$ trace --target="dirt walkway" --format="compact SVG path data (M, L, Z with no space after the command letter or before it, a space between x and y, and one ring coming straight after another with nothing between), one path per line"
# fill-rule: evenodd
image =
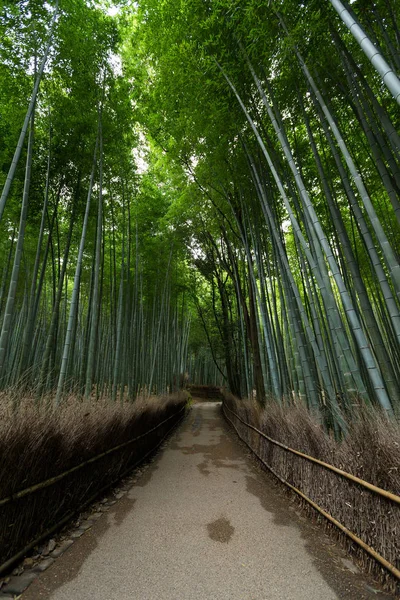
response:
M276 489L271 479L254 464L227 426L220 413L220 405L216 403L195 404L192 412L163 451L128 493L23 593L23 600L329 600L339 599L352 600L390 598L370 586L338 549L321 531L299 515L281 491Z

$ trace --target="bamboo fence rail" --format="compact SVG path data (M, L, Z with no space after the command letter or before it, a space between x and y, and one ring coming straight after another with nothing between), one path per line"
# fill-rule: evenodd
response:
M157 429L162 425L178 415L185 410L186 406L183 406L181 410L162 421L154 427L140 435L99 454L60 474L31 486L4 498L0 499L0 507L13 501L50 486L71 474L90 464L95 462L104 457L131 444L148 435Z
M254 431L269 442L291 453L331 471L367 489L372 492L381 496L399 505L400 503L400 497L333 466L306 454L293 449L271 438L255 427L247 422L223 403L223 412L226 419L233 427L239 437L248 447L263 465L279 480L302 498L329 521L339 529L348 537L358 545L396 578L400 580L400 570L398 569L356 535L297 488L284 479L269 466L240 434L237 428L233 422L227 415L225 411L227 410L243 424Z
M57 523L32 541L16 554L0 565L0 576L8 572L13 565L25 556L27 552L47 538L53 533L58 530L64 525L76 514L80 512L90 504L95 501L100 494L114 485L140 464L161 445L166 438L184 417L184 415L174 424L168 430L161 440L136 462L123 472L118 474L118 477L98 490L80 506L66 515ZM186 408L184 405L179 411L161 422L156 426L143 434L124 443L114 447L108 451L100 454L85 462L62 474L63 477L72 472L88 464L141 438L152 432L171 419L180 415ZM22 495L27 495L50 485L62 478L58 476L40 483L2 500L3 505L7 502L21 497L22 492L26 492Z

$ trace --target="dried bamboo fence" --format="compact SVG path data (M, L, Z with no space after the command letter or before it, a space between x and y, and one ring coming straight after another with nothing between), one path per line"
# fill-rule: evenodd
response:
M0 498L0 574L5 573L30 550L66 523L74 516L139 464L156 449L184 416L187 404L187 394L182 393L178 399L145 414L138 414L129 425L130 430L143 432L107 449L59 473ZM118 440L118 433L125 437L128 430L122 426L120 433L113 423L113 434ZM37 460L50 460L45 454ZM155 426L149 427L156 418L158 421Z
M314 457L294 449L272 438L249 422L254 415L246 414L249 410L237 408L240 405L225 395L223 405L223 413L238 435L261 462L276 478L299 496L309 506L325 518L341 532L357 547L356 551L364 567L378 576L389 589L395 591L400 580L400 496L370 483L345 471Z

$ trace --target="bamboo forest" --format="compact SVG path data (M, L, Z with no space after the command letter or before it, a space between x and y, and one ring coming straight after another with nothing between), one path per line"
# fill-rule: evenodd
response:
M94 501L155 448L184 415L183 424L196 413L198 397L221 400L225 426L240 437L264 465L296 494L312 498L307 518L318 512L341 523L342 544L389 594L395 592L400 575L400 4L394 0L77 0L1 0L0 11L0 454L0 595L5 590L17 561L38 551L49 530ZM375 488L372 493L300 459L299 453ZM137 593L128 598L190 598L185 594ZM71 591L46 598L104 598L101 594L84 595ZM197 598L267 598L207 592ZM370 598L357 594L331 596L321 593L306 598ZM268 598L303 598L289 591ZM37 589L26 600L42 597Z

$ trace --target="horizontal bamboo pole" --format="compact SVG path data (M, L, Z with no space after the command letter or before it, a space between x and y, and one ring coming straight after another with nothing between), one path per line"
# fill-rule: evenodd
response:
M400 505L400 496L378 487L372 484L334 466L299 451L295 450L276 440L270 437L255 427L245 421L236 413L224 404L224 407L245 425L273 444L278 446L289 452L321 466L369 490L395 503Z
M301 497L316 510L339 529L347 536L378 562L395 577L400 580L400 570L390 563L372 548L323 509L297 488L295 487L285 480L270 467L247 442L240 434L235 425L224 412L225 417L234 428L238 436L265 467L280 481ZM259 431L248 424L238 417L244 424L260 433ZM228 409L233 415L238 416L234 412ZM227 408L225 405L223 409Z
M19 491L7 497L0 499L0 506L3 506L11 502L31 494L39 490L43 489L52 485L69 475L88 465L93 463L106 456L131 444L150 434L162 425L178 415L185 410L186 405L180 410L161 422L151 429L140 435L134 438L116 446L93 457L58 475Z
M118 477L111 482L107 484L97 491L78 508L64 516L58 523L47 530L0 566L0 576L8 571L15 563L21 559L33 548L47 538L53 533L58 530L76 514L80 512L90 504L105 491L110 488L123 478L127 474L132 471L160 446L166 438L179 423L184 418L182 417L179 422L173 424L172 426L158 443L134 464L129 466L126 470L119 474ZM177 416L183 411L180 411L171 416Z

